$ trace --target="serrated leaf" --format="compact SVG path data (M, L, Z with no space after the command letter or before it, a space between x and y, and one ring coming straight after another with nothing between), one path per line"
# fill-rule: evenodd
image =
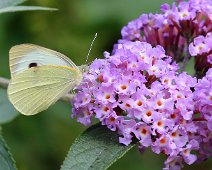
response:
M0 0L0 9L3 8L4 8L17 5L22 3L27 0Z
M12 157L11 156L11 155L8 150L8 148L2 136L0 134L0 169L3 170L16 170L16 168Z
M0 124L6 123L13 120L13 119L19 115L18 112L17 112L9 101L7 95L7 93L5 89L0 89Z
M43 7L37 6L10 6L12 7L8 7L6 8L0 9L0 14L3 13L11 12L26 11L42 10L49 11L54 11L58 9L54 8Z
M77 138L71 147L66 158L61 167L61 170L101 170L106 169L125 154L125 153L131 149L134 145L125 146L118 143L118 136L116 132L112 132L106 127L98 124L91 127L86 130L82 135Z

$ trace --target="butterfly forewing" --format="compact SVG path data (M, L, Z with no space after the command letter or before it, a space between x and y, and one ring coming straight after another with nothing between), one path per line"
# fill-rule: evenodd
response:
M30 68L30 67L37 66L52 65L65 66L73 68L78 69L78 68L69 58L62 54L58 52L36 45L32 44L20 44L22 45L18 45L11 48L10 53L10 65L11 77L20 73Z
M72 68L65 66L56 66L48 65L46 66L32 67L20 73L13 77L9 85L8 90L8 95L11 102L15 107L18 111L25 115L33 115L48 108L48 107L54 103L66 93L68 92L78 84L81 82L82 76L78 69Z

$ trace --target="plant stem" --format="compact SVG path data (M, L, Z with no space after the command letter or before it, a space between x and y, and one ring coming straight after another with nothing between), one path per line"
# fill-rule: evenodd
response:
M182 65L180 69L181 72L185 71L186 66L189 61L191 58L189 51L189 41L187 37L187 41L186 46L184 52L185 50L185 54Z
M0 78L0 87L6 89L7 89L9 83L9 79L8 79L1 77Z

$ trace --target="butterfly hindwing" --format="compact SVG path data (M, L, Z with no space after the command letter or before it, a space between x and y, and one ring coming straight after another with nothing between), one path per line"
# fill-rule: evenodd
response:
M46 66L33 67L23 71L12 78L8 88L8 95L10 100L18 111L25 115L33 115L48 108L51 105L77 85L80 81L82 77L81 73L77 69L64 66L58 66L48 65Z

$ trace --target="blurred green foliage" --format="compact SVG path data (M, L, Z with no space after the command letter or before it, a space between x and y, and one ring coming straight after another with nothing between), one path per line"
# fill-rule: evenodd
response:
M19 114L15 109L11 103L10 103L8 98L7 95L7 91L4 89L0 89L0 124L8 123L9 122L16 118Z
M98 36L95 42L89 58L89 63L96 58L102 58L104 51L111 51L113 45L120 37L121 28L131 20L137 18L141 13L148 12L159 12L160 5L168 0L147 1L137 0L109 0L105 1L95 0L30 0L23 5L32 5L53 7L59 9L59 11L53 12L46 12L40 11L15 13L0 15L0 76L9 78L8 55L9 49L14 45L24 43L34 43L60 52L68 56L78 65L84 64L89 47L96 31ZM56 170L60 167L71 144L74 140L85 128L74 120L70 118L71 110L71 105L66 103L59 102L41 114L31 117L19 116L12 122L3 126L3 134L17 163L17 168L21 170ZM125 170L129 169L138 170L142 169L147 170L151 170L162 169L165 158L147 151L143 154L139 153L136 147L125 156L111 167L110 170ZM207 160L206 162L199 165L186 166L185 170L194 169L209 170L212 166ZM168 1L170 4L172 1Z

